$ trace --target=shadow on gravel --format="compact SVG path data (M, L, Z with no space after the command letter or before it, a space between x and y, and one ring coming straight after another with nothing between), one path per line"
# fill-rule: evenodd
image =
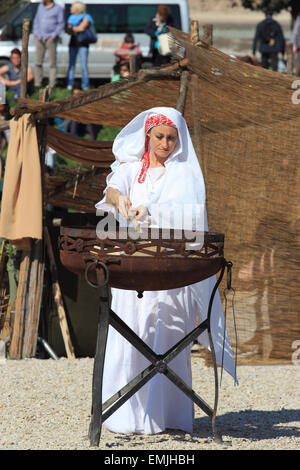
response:
M300 437L300 410L289 410L273 411L253 410L249 409L238 412L231 412L218 416L216 420L217 428L220 433L223 437L225 443L232 438L249 440L253 441L258 440L274 439L282 437ZM178 445L189 443L193 443L197 446L201 442L209 444L212 443L212 431L211 420L206 416L195 419L193 435L188 436L185 432L174 430L169 430L160 434L147 436L146 441L149 445L154 444L158 446L163 445L168 445L172 441ZM115 434L111 440L105 444L105 448L121 448L129 444L133 448L144 448L145 444L145 435L121 435Z
M229 436L237 438L247 438L251 437L252 440L271 439L283 437L300 437L300 409L283 409L279 411L274 411L254 410L250 409L237 412L231 412L218 416L217 414L216 423L219 432L224 436ZM193 436L199 438L205 438L211 435L211 420L206 416L195 419L194 431Z

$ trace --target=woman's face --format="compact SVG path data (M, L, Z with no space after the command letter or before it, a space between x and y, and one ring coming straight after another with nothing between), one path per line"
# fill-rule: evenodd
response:
M177 129L171 126L165 125L161 125L152 128L150 132L150 146L151 148L150 153L150 157L152 153L157 159L161 160L165 160L171 155L175 148L177 143L178 137Z

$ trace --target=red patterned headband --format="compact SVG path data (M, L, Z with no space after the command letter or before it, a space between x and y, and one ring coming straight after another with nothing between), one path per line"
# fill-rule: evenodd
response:
M175 124L168 118L165 116L161 114L157 114L150 117L146 120L145 127L145 134L147 134L151 128L156 126L163 125L168 125L176 128Z
M150 138L148 134L151 128L161 125L166 125L171 126L176 128L175 124L171 120L165 116L161 114L157 114L148 118L145 123L145 135L146 133L145 142L145 153L144 153L142 169L138 179L139 184L145 181L146 174L150 164L149 148L149 142Z

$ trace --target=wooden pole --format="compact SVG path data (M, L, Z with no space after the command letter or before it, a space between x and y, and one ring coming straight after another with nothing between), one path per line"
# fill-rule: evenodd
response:
M199 94L198 90L199 84L198 78L196 74L191 74L190 83L189 89L191 94L191 136L197 157L198 157L199 163L204 174L204 162L202 157L201 146L200 134L199 115L199 109L197 103L199 103ZM191 31L191 41L194 45L198 44L200 40L199 33L199 26L197 21L191 21L190 25ZM212 34L212 28L209 28L210 25L204 25L204 31L208 34L209 30ZM206 40L208 40L206 34L205 36ZM205 40L203 37L203 41ZM212 36L211 39L212 42Z
M131 76L135 74L136 72L136 58L134 54L131 54L129 58L129 71Z
M34 240L30 261L30 271L28 289L28 293L26 303L26 314L24 336L22 354L22 358L29 358L35 356L36 350L40 314L40 310L42 298L44 271L43 240Z
M211 46L213 45L213 25L211 24L207 24L203 25L203 31L204 33L202 39L204 42Z
M13 326L12 339L10 347L10 357L13 359L21 359L22 355L24 328L26 317L26 301L28 293L28 287L30 272L30 250L24 250L22 254L20 266L19 280L18 284L17 295L15 302L15 312ZM28 45L31 20L26 18L22 20L22 41L21 64L21 74L20 97L25 98L26 94L27 82L28 54Z
M46 119L51 117L82 106L104 98L112 96L120 92L125 91L139 84L145 83L148 80L160 78L165 78L178 76L180 69L188 64L188 60L186 58L175 64L158 69L148 69L150 70L143 69L139 70L137 77L129 78L129 80L124 83L123 81L118 81L101 86L103 87L88 91L77 97L71 97L61 100L59 104L55 103L49 103L49 107L44 111L38 111L32 114L32 116L36 121ZM18 116L18 106L11 111L16 116ZM23 114L23 109L21 109L21 114Z
M30 272L28 275L28 291L25 306L25 313L26 311L24 334L22 353L22 358L27 358L35 356L36 350L42 298L44 279L44 271L45 265L43 240L32 240L32 248L30 256ZM44 168L45 154L47 139L47 121L39 123L37 127L37 135L39 152L41 169L42 193L43 217L43 226L44 224L45 214L44 208L45 204L44 197ZM40 100L45 102L49 98L48 89L40 90Z
M21 63L21 76L20 93L20 97L25 99L27 87L27 81L28 59L28 48L29 36L30 32L31 20L28 18L24 18L22 21L22 40Z
M190 39L193 45L197 43L199 40L199 25L198 21L192 20L191 19L190 26L190 31L191 31L190 35Z
M60 326L67 355L68 359L74 359L75 357L73 346L72 344L68 326L66 314L63 303L63 299L60 287L58 280L58 276L56 264L50 236L49 232L46 226L44 232L45 238L45 242L49 260L51 273L52 281L53 294L55 303L56 303Z
M23 340L25 319L25 312L26 300L28 289L28 281L30 270L30 251L23 251L20 266L19 278L18 285L17 294L15 302L15 312L14 316L12 338L10 346L9 354L12 359L21 359L22 357Z
M184 113L186 98L188 88L189 72L184 70L181 74L180 84L179 95L178 97L176 109L183 115Z
M202 170L203 174L205 174L205 164L202 153L201 142L201 134L200 121L201 107L199 110L199 89L198 91L199 84L199 80L197 74L192 74L191 79L191 83L190 87L191 93L191 119L192 129L191 136L192 140L199 163Z

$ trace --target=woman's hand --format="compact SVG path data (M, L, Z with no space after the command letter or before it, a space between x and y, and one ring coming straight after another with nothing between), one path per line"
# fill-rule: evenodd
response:
M131 206L131 202L127 196L122 195L120 191L115 188L109 187L107 191L106 198L106 203L110 204L115 206L123 217L128 220L129 219L128 212L128 211Z
M118 210L123 217L128 220L129 218L128 212L131 206L131 202L128 197L125 196L121 194L118 197L116 204L116 206Z
M135 219L138 220L142 221L147 217L145 216L149 215L147 207L142 205L140 205L135 208L131 208L130 211L131 214L135 214Z

